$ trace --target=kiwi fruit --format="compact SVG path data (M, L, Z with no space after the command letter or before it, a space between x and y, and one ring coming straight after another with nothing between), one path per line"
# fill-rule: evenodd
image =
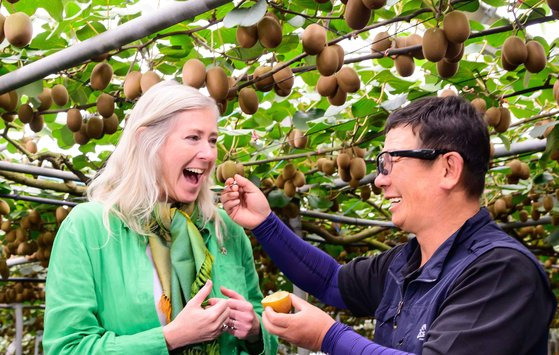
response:
M286 97L290 95L291 91L291 89L289 88L282 88L275 84L274 87L274 91L276 94L277 95L281 97Z
M234 178L234 177L237 172L237 164L233 161L228 160L228 161L223 162L221 165L221 174L223 178L223 181L225 181L229 178Z
M530 176L530 170L528 164L527 164L523 162L521 164L520 174L518 176L519 178L524 180L529 178Z
M79 132L81 127L82 127L82 117L79 109L73 108L72 108L67 111L67 114L66 123L71 132Z
M360 79L356 71L352 67L345 66L340 69L336 74L337 83L340 88L346 92L350 93L354 93L358 91L360 87Z
M92 89L97 90L103 90L107 87L111 80L113 75L113 71L111 66L106 62L103 62L96 64L92 71L90 79L90 85Z
M251 115L255 113L258 109L259 103L257 95L254 89L248 87L244 87L246 88L241 89L238 96L238 100L239 106L244 113Z
M237 88L236 90L237 81L236 79L232 77L228 77L228 81L229 87L227 96L227 100L232 100L236 98L237 96Z
M224 115L227 111L228 107L228 102L227 100L223 100L221 101L216 101L216 106L217 104L218 110L220 115Z
M458 62L462 58L464 49L464 45L465 44L461 43L448 42L447 50L446 51L444 57L448 62Z
M283 189L285 184L285 179L284 179L282 174L280 174L277 179L276 178L275 184L278 188Z
M441 97L458 96L456 92L453 90L449 88L442 90L438 96Z
M515 65L517 66L524 63L526 61L528 54L527 48L524 42L520 37L516 36L510 36L504 41L502 48L502 54L503 58L505 58L507 62L514 66Z
M140 79L140 86L142 93L145 93L150 88L154 85L158 83L161 79L158 74L153 71L148 71L144 73L143 73Z
M343 152L338 155L336 160L338 168L341 169L349 169L350 167L351 162L351 158L349 154Z
M405 38L405 47L409 47L418 45L422 45L423 41L423 38L419 35L414 33ZM421 46L420 48L410 51L410 55L417 59L424 59L424 58Z
M1 13L0 15L0 44L5 39L4 28L5 18Z
M475 98L475 99L471 101L472 106L481 114L483 114L485 113L487 109L487 105L484 99L480 98Z
M281 89L290 91L294 84L294 75L292 69L288 66L286 66L280 70L277 69L286 64L283 62L278 62L273 69L275 72L272 77L275 85Z
M494 211L497 217L498 216L505 214L507 211L506 202L504 199L500 198L496 200L494 204Z
M293 178L297 170L295 166L291 163L287 163L283 169L283 170L282 174L285 181L289 180Z
M522 163L521 161L517 159L513 159L506 164L510 169L510 175L517 176L519 176L521 173L522 167Z
M247 27L238 26L236 32L236 40L240 47L245 48L250 48L254 46L258 40L258 36L257 29L256 25Z
M284 184L284 192L287 197L294 197L296 193L296 188L292 180L286 180Z
M371 189L369 185L368 184L360 187L360 197L362 201L367 201L371 196Z
M139 71L130 71L126 76L124 82L123 89L125 97L129 100L133 100L141 95L141 87L140 83L142 75Z
M448 45L448 41L445 34L445 31L439 28L431 28L426 31L423 37L422 49L424 57L428 60L432 62L437 62L441 60L444 56L447 50Z
M500 112L500 118L498 123L495 127L496 132L501 133L505 132L509 127L511 122L511 116L510 112L507 108L501 107L499 108Z
M532 208L531 212L531 216L534 221L536 221L540 219L541 215L540 211L533 205Z
M301 149L306 147L307 141L307 136L302 131L298 129L295 129L291 132L290 137L290 143L291 141L293 147Z
M338 86L336 92L333 96L329 96L328 99L329 103L335 106L340 106L344 104L347 98L347 93L339 87Z
M366 150L363 148L357 146L353 146L352 149L354 156L361 158L364 158L366 154Z
M41 131L43 129L44 125L44 120L43 116L39 114L35 114L33 118L29 124L29 128L30 127L32 131L37 133Z
M244 171L244 165L240 163L236 163L236 174L240 175L244 177L245 176Z
M362 0L364 6L372 10L379 9L385 6L387 2L386 0Z
M328 96L332 96L336 94L338 86L336 76L333 75L329 76L323 76L321 75L318 80L316 85L316 89L319 94L324 97Z
M323 49L317 57L316 64L317 68L321 75L325 76L329 76L335 73L338 69L339 59L337 51L333 46L328 46Z
M282 28L278 20L271 16L265 16L258 22L257 26L258 38L261 44L266 48L276 48L281 44L282 40Z
M327 158L322 157L317 160L316 165L318 171L323 171L323 166L324 162L328 160Z
M5 109L5 110L9 112L14 111L17 106L19 100L17 92L14 90L7 93L1 94L0 97L0 107Z
M222 169L223 167L221 163L220 165L218 165L215 172L217 180L220 182L224 183L225 181L224 177L223 179Z
M207 71L206 78L206 84L209 94L217 101L221 101L226 99L229 89L229 85L228 78L224 70L220 66L216 66L211 68Z
M360 180L365 176L366 172L366 164L363 158L356 157L352 159L351 159L349 168L352 179L359 181Z
M503 68L504 69L508 71L513 71L517 69L518 65L514 65L508 62L507 60L502 53L500 59L501 57L501 65Z
M13 122L15 120L16 116L13 114L6 112L4 113L2 113L1 118L6 122Z
M334 44L329 47L331 47L335 49L338 56L338 66L336 71L340 70L342 67L344 63L344 59L345 55L344 49L339 45L338 44Z
M274 84L274 79L272 75L264 78L260 79L259 78L272 70L272 66L259 66L254 70L253 75L254 84L257 90L264 92L272 91Z
M544 209L548 212L552 210L554 205L553 197L549 195L546 195L543 199L543 205Z
M453 11L446 14L443 19L443 26L445 33L446 37L450 42L459 43L463 43L469 38L470 34L470 29L469 20L463 12L459 11Z
M100 114L104 117L110 117L114 112L114 97L108 94L104 93L102 93L97 99L96 103L97 111Z
M43 90L37 97L40 103L39 107L36 109L39 111L43 111L47 110L51 107L52 103L51 89L49 88L44 88Z
M327 159L323 162L322 167L322 171L325 175L329 176L335 173L335 163L333 160Z
M203 86L206 79L206 69L204 64L198 59L193 58L186 61L182 69L182 76L183 84L199 89Z
M497 107L490 107L485 113L484 118L486 122L489 126L496 126L499 122L501 118L501 112L499 108Z
M451 77L455 75L458 70L459 66L459 62L455 63L449 62L448 63L444 57L443 59L438 62L437 63L436 68L437 66L437 71L440 77L446 79Z
M341 180L345 182L350 182L352 179L349 169L342 169L338 168L338 173Z
M304 31L302 35L302 45L305 52L310 55L315 55L320 53L326 45L327 39L326 29L320 25L315 23L308 26Z
M68 92L65 86L61 84L56 84L51 90L52 102L53 100L55 104L59 106L64 106L68 103L69 97Z
M537 73L541 71L545 68L547 63L547 59L545 51L543 47L539 42L535 41L530 41L526 44L527 52L527 57L525 62L525 66L528 71L532 73Z
M374 53L383 52L391 48L392 43L390 37L388 33L383 31L376 34L373 40L373 42L371 48L372 53Z
M8 203L5 200L1 199L0 200L0 215L6 216L7 215L10 213L10 207Z
M344 18L349 27L354 30L359 30L364 28L367 24L370 19L371 15L371 10L364 5L362 0L348 0L346 5L344 14Z
M119 121L117 115L113 113L110 117L104 117L103 120L103 128L104 134L114 134L117 130L119 125Z
M31 21L28 15L22 12L17 12L10 15L5 19L3 28L5 37L9 43L16 47L21 48L27 46L30 42L32 37L33 29Z
M92 117L90 118L89 118L86 124L86 133L89 138L94 139L98 139L102 138L104 134L103 121L100 117Z
M523 210L521 210L518 215L519 215L519 219L521 222L525 222L527 221L529 216L527 211Z
M75 143L79 144L80 145L84 145L88 143L90 139L86 133L86 124L82 124L80 130L76 132L74 132L73 136Z
M21 122L25 124L31 122L31 121L33 117L33 111L32 107L28 104L24 104L19 107L18 111L18 115Z
M292 181L295 187L301 187L306 184L305 175L300 171L298 169L292 179Z
M397 55L394 61L396 69L399 75L403 77L407 77L411 76L414 72L415 68L415 63L413 57L412 57L408 55Z
M38 149L36 143L32 140L28 140L24 145L25 148L29 153L33 154L37 153Z

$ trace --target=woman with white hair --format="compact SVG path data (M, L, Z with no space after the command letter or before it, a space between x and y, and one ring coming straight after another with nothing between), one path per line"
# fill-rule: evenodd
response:
M217 155L217 124L218 110L214 101L193 88L169 80L153 86L138 101L130 114L118 145L101 170L88 187L88 202L75 207L60 227L52 250L47 281L44 345L46 354L97 354L101 353L136 354L197 354L276 353L277 341L261 327L262 299L250 243L242 228L214 205L214 195L210 188Z

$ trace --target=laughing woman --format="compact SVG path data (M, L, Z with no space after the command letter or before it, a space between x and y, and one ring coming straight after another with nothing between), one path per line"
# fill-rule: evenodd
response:
M215 207L213 194L210 188L216 159L217 123L218 111L214 101L190 87L168 80L154 86L140 98L130 115L118 145L106 164L88 187L89 202L76 206L61 225L53 248L47 281L44 347L47 354L193 354L207 354L276 353L277 340L261 328L262 298L249 241L241 227L232 222L224 212Z

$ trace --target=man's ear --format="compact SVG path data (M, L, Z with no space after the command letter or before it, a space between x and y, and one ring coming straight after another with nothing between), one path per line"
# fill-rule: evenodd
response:
M459 183L461 178L464 167L464 161L462 157L459 153L453 151L443 155L441 159L443 166L443 175L441 181L441 187L447 190L451 190L456 187Z

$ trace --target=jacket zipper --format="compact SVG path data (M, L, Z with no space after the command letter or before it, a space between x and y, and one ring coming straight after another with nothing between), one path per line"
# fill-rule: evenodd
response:
M397 308L396 314L394 315L393 322L393 329L396 329L397 327L397 318L401 311L403 306L403 297L399 302Z

